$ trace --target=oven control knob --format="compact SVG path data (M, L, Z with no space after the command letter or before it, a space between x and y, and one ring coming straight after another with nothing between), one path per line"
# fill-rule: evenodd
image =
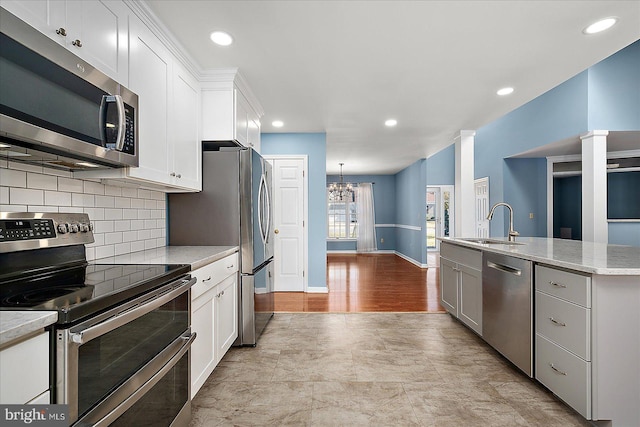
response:
M72 233L77 233L79 230L79 225L77 223L73 223L69 225L69 232Z
M68 228L68 224L64 223L60 223L59 225L58 223L57 229L60 234L65 234L69 231Z
M79 226L79 231L85 233L83 232L88 232L90 228L89 229L89 224L85 223L80 223Z

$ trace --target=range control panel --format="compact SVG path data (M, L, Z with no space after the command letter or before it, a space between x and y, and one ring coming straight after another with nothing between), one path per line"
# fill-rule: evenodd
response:
M47 247L94 243L93 228L87 214L35 213L24 213L0 212L0 252L9 252Z

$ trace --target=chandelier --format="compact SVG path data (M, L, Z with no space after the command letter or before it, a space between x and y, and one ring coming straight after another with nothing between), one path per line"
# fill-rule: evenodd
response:
M331 183L329 186L329 197L331 201L353 201L353 185L350 183L345 183L342 170L344 163L339 163L340 167L340 178L339 183Z

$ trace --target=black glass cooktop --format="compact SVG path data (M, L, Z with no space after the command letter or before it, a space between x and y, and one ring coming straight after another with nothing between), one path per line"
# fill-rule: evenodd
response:
M99 312L172 281L189 272L189 265L159 265L91 264L61 268L53 272L35 273L4 282L0 286L0 308L4 310L51 310L58 311L58 324L72 323L85 317Z

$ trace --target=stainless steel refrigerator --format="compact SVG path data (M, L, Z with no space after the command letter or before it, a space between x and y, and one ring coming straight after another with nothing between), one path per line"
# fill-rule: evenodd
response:
M234 345L255 345L258 337L273 315L273 235L271 198L272 190L272 166L253 149L224 146L229 144L204 141L203 146L202 168L203 172L203 189L201 193L169 194L169 245L214 246L240 246L239 336Z

